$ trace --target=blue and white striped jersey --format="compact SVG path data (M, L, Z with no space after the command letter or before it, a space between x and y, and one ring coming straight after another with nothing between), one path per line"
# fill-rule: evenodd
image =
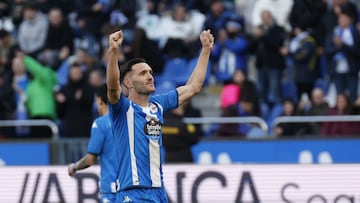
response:
M145 188L158 187L163 187L162 170L161 160L163 155L161 151L162 137L161 127L163 123L163 113L178 107L178 94L176 89L167 93L151 96L147 107L140 106L131 101L122 94L117 104L110 105L110 117L112 124L112 130L114 135L116 152L119 160L118 177L120 184L120 190L139 187Z

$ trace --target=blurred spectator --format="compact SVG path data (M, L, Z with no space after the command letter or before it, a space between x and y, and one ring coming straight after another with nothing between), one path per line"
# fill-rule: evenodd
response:
M275 0L261 0L259 1L255 1L250 20L251 20L252 27L257 27L261 25L263 21L262 16L263 11L267 10L268 12L272 14L272 17L274 21L276 21L277 25L284 28L289 31L290 30L289 17L290 12L294 2L293 0L283 0L279 1Z
M279 137L294 137L300 134L300 129L301 131L300 125L302 124L296 123L281 123L275 127L275 135ZM279 116L295 116L296 114L296 106L292 98L285 98L283 101L282 105L283 107L283 113Z
M203 25L203 29L210 29L214 35L215 39L217 39L220 31L225 25L226 21L230 18L241 18L234 12L226 9L222 1L223 0L211 0L210 7L210 9L206 15L205 21Z
M231 105L232 105L238 102L240 98L241 86L242 88L243 83L247 80L246 76L242 70L239 69L234 72L231 82L228 82L230 83L224 85L221 91L220 96L220 105L222 109L224 109Z
M317 44L314 38L310 34L307 30L308 25L304 24L299 24L294 30L294 36L291 40L289 45L289 49L290 57L293 62L295 69L295 81L297 92L297 98L300 99L301 95L305 93L310 96L316 80L320 75L320 69L318 63L318 56L316 52Z
M341 5L341 11L339 15L338 24L330 34L327 38L325 50L328 57L329 58L330 72L331 79L333 80L338 94L343 93L348 91L351 101L355 101L358 95L358 89L360 62L360 51L359 53L360 45L360 34L355 27L354 24L353 8L348 4Z
M37 61L33 58L29 56L25 56L21 53L16 54L23 62L26 68L30 75L30 80L26 92L26 105L28 112L28 117L31 119L48 119L54 121L57 117L56 110L56 106L54 97L53 90L57 82L56 74L49 66L44 66ZM31 128L31 137L50 137L52 134L51 130L47 127L41 126L38 127L36 126Z
M253 82L248 79L243 71L239 69L240 70L236 70L233 76L232 81L227 84L224 85L222 91L221 89L220 98L220 105L223 110L231 105L238 103L242 96L243 97L250 97L246 95L251 95L250 99L254 104L254 113L256 116L260 116L261 112L260 111L260 102L259 97L256 86Z
M325 122L322 127L321 130L321 135L328 137L341 136L358 135L360 132L356 132L356 129L352 128L353 123L349 122L344 122L338 121L340 122ZM352 104L349 97L345 94L339 93L336 98L336 103L335 107L330 109L328 113L329 116L340 115L349 115L351 114Z
M137 17L141 15L143 11L143 4L146 3L142 0L136 0L132 1L124 0L114 0L111 4L111 8L109 21L110 25L115 26L121 27L121 28L124 33L124 40L123 44L131 44L133 41L133 30L136 24L137 18Z
M236 19L228 19L225 25L224 29L220 30L217 40L215 42L214 47L211 54L211 58L216 62L215 69L215 75L218 81L226 83L231 80L235 70L240 69L247 75L248 50L249 42L243 32L241 23Z
M18 30L18 28L20 24L23 20L23 11L25 6L26 0L12 0L14 1L9 1L10 11L10 17L12 21L13 25L14 23L15 29L13 30Z
M15 89L16 112L15 118L18 120L24 120L28 119L28 115L26 107L26 92L29 81L29 78L26 72L23 61L22 62L20 58L16 57L12 59L12 65L13 77L12 84L14 91ZM29 134L29 128L26 126L17 126L16 129L16 135L20 136L24 136Z
M162 127L163 137L163 143L165 150L165 163L182 163L186 162L193 163L194 159L192 154L191 147L196 144L197 144L200 139L201 133L201 129L197 126L193 124L186 124L183 122L183 118L186 117L187 107L189 105L189 101L175 109L170 112L165 113L164 117L165 121Z
M101 56L100 51L100 47L101 29L104 24L108 22L110 10L110 1L104 0L74 0L75 12L75 22L71 23L75 38L74 43L74 49L76 50L80 48L85 49L89 55L96 57Z
M45 14L49 13L50 9L54 6L55 2L56 1L50 0L29 0L35 2L36 2L37 6L39 10L40 11Z
M159 74L162 72L164 63L164 58L160 49L156 41L154 41L148 38L145 31L143 29L139 28L135 28L134 31L134 39L131 45L131 48L132 58L142 58L146 60L148 64L152 67L154 75L155 74Z
M118 25L122 27L123 29L127 30L131 30L135 27L136 21L136 17L140 14L137 12L141 12L141 10L138 10L143 2L138 0L133 1L123 0L114 0L112 7L115 8L111 13L110 18L110 23L113 25Z
M0 27L1 29L5 29L12 32L14 29L14 25L10 16L10 9L11 11L10 1L8 0L0 0Z
M326 1L322 0L295 0L293 5L289 16L289 20L291 27L293 31L300 27L304 31L308 34L312 36L316 42L314 50L314 54L310 53L316 58L316 65L314 69L316 71L312 73L309 79L313 79L314 73L318 72L316 77L320 77L322 76L326 78L327 74L326 66L324 57L321 55L323 51L321 47L321 38L316 31L321 24L321 20L326 12L327 6ZM306 91L310 96L311 86L310 81L305 81L301 79L303 84L304 89L298 91ZM307 45L309 51L313 52L310 47L310 44ZM302 94L298 92L298 96ZM303 71L304 74L307 71ZM305 65L308 66L309 64Z
M26 3L24 10L24 18L20 25L18 35L18 42L20 47L22 51L34 57L36 57L39 52L43 49L45 45L47 32L48 28L47 16L41 13L35 3Z
M160 25L160 17L157 11L157 4L152 0L146 0L147 10L144 14L139 16L137 21L136 23L136 27L141 28L145 31L148 38L152 40L159 40L161 32L161 31L162 30L158 29Z
M49 12L48 16L49 22L45 46L39 57L40 60L57 70L57 69L61 63L61 61L68 57L72 53L73 47L73 35L72 30L69 25L61 10L58 8L52 8Z
M244 17L245 30L252 30L254 26L252 25L254 19L252 17L255 4L259 1L245 0L236 0L234 1L235 5L235 10L237 14ZM257 16L258 20L259 18L258 22L260 23L260 16Z
M104 84L106 78L106 74L103 69L99 68L92 68L89 73L88 82L91 87L95 89L103 84ZM93 119L94 119L99 116L97 103L96 102L96 95L94 95L94 101L92 107Z
M0 72L3 71L9 71L10 61L9 61L13 56L13 52L16 46L16 42L15 40L7 30L1 29L0 32Z
M98 68L94 68L89 71L88 83L89 81L90 86L94 87L94 88L99 86L103 84L105 81L106 74L103 69Z
M286 37L286 34L284 28L279 26L276 22L269 10L264 10L261 14L262 23L258 27L254 29L253 34L255 42L256 50L256 64L258 76L258 85L260 94L262 98L261 100L266 104L272 106L277 103L280 103L282 98L281 91L282 73L285 67L285 62L284 55L287 53L282 53L282 51Z
M69 78L68 83L59 90L56 94L56 99L58 110L59 117L61 120L62 125L64 134L62 136L70 138L77 137L88 137L90 130L92 119L93 117L92 110L94 95L94 91L92 87L88 84L88 81L81 69L81 65L77 63L73 63L69 71Z
M353 104L352 108L351 115L360 115L360 96L358 96L358 97ZM352 129L354 133L355 131L358 137L360 134L360 122L351 122L351 129Z
M320 24L316 30L316 34L319 44L323 47L325 43L326 35L327 37L328 33L332 33L334 29L338 24L338 16L340 15L341 11L341 6L347 3L349 7L352 7L351 11L352 9L353 14L350 15L356 17L357 15L357 8L355 4L348 0L332 0L332 3L327 3L329 4L327 12L324 14L321 20ZM352 18L355 19L357 18Z
M311 100L308 99L300 101L298 107L298 113L299 115L310 116L323 116L328 114L329 109L329 105L325 99L324 90L320 88L316 87L312 90L311 96ZM319 134L321 129L322 123L311 122L306 125L305 124L306 129L304 129L303 133L311 134L313 135L317 135Z
M99 32L102 25L107 21L110 10L109 11L110 1L102 0L75 0L75 11L77 15L77 25L79 29L82 29L83 33L81 34L87 34L91 35L95 38L99 36L100 32Z
M55 0L57 1L51 0L45 0L50 2L51 7L46 7L49 9L47 13L53 8L60 8L62 11L64 17L66 18L71 15L71 13L75 11L75 1L73 0ZM45 1L43 0L36 0L39 1ZM41 8L41 5L40 6Z
M65 60L62 63L58 69L57 68L58 84L59 86L63 86L67 84L68 83L69 75L69 70L71 66L71 64L75 63L81 66L81 70L86 73L89 69L89 60L90 56L88 54L86 49L81 49L81 48L76 50L74 55L70 56Z
M318 27L321 20L321 19L326 11L327 5L325 1L321 0L295 0L290 13L289 17L289 21L293 30L300 26L307 24L306 30L307 29L312 35L314 30Z
M8 16L10 12L10 9L8 0L0 0L0 17L1 19Z
M201 25L204 23L205 17L204 15L198 12L194 11L188 11L184 5L180 3L176 3L173 7L171 11L171 15L167 16L162 16L160 20L160 26L159 30L161 30L160 37L160 46L164 45L163 49L163 53L167 55L172 58L183 57L185 56L189 58L192 58L196 56L200 47L198 43L198 37L201 31Z
M12 120L15 118L14 115L16 107L14 91L13 90L11 82L11 76L9 72L2 71L1 73L0 71L0 120ZM8 136L12 136L13 134L13 128L7 127L1 127L0 130L0 137Z
M241 91L239 102L235 104L229 106L222 110L222 117L239 117L258 116L260 115L259 102L255 85L249 81L244 83L243 87ZM250 138L253 137L259 137L264 135L264 132L260 132L259 127L249 123L243 123L239 124L235 123L236 124L220 124L215 135L224 136L241 136Z

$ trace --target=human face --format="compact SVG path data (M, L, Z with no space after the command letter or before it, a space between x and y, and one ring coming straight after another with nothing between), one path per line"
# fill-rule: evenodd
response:
M233 79L234 83L238 84L242 84L243 83L245 79L245 75L244 74L241 70L236 70L233 76Z
M25 74L25 68L22 61L20 61L22 60L18 58L14 58L12 62L12 69L15 75L20 75Z
M49 16L48 20L49 19L50 24L52 24L52 25L57 27L58 26L62 23L63 19L63 17L60 9L54 9L50 11L48 15Z
M343 28L348 28L352 23L352 19L348 16L344 14L340 14L338 20L338 24Z
M23 12L24 12L23 15L24 13L24 18L27 20L31 20L35 18L37 13L34 9L30 8L25 8Z
M263 11L261 15L262 23L266 26L271 26L273 22L273 19L271 13L268 11Z
M79 81L83 78L83 74L80 67L76 66L77 67L72 67L70 70L69 75L71 80L75 82Z
M322 90L318 88L315 88L312 92L312 101L315 105L319 105L323 103L324 103L324 94Z
M283 106L284 110L284 114L289 116L293 114L294 110L294 104L292 102L288 101L287 101L285 102L284 102Z
M96 96L96 102L97 108L99 115L104 115L103 108L103 102L101 98L101 97Z
M337 97L336 102L336 106L338 110L342 112L345 111L348 105L348 101L345 95L341 94L340 93Z
M137 93L140 94L145 94L147 95L153 93L156 89L154 83L153 71L149 65L145 63L138 63L134 65L133 64L132 69L126 77L125 75L125 80L127 80L123 82L127 83L129 83L124 86L128 87L130 91L133 90Z

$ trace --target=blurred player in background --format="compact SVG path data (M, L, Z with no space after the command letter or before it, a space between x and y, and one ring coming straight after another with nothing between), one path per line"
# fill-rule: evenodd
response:
M116 201L116 196L117 188L118 183L116 182L117 164L118 159L116 155L113 140L113 135L111 129L111 125L108 112L109 112L107 96L107 88L105 84L103 84L95 89L96 98L96 102L98 107L98 111L100 116L93 122L91 129L91 135L88 146L88 153L81 159L75 163L68 164L68 172L70 176L74 176L76 171L85 169L95 164L99 156L100 162L100 197L101 203L112 203Z

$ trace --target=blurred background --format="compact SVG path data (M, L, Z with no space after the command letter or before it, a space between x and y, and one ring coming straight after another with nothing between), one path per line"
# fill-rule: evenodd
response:
M50 170L52 166L66 173L64 166L86 155L91 123L98 115L93 89L106 81L107 50L107 36L114 31L123 30L125 38L119 54L119 65L130 59L138 57L144 58L153 69L157 89L155 93L162 93L184 84L194 68L201 46L198 35L205 29L210 29L216 38L202 92L184 105L165 115L166 122L163 126L164 162L170 170L179 173L183 164L198 165L199 174L203 164L219 165L218 171L235 170L243 164L250 164L250 171L261 170L269 164L292 164L286 170L300 170L300 164L352 164L342 170L350 170L360 162L360 96L359 81L360 59L360 1L352 0L182 0L0 0L0 165L2 170L9 170L10 178L13 167L18 171L23 171L22 166L44 167ZM250 185L252 180L245 174L236 184L243 180ZM259 203L262 198L256 199L253 192L247 198ZM184 193L184 198L190 202L190 195ZM179 202L186 202L173 192ZM66 202L58 198L55 202ZM356 187L347 185L345 189ZM229 168L222 168L225 163Z

